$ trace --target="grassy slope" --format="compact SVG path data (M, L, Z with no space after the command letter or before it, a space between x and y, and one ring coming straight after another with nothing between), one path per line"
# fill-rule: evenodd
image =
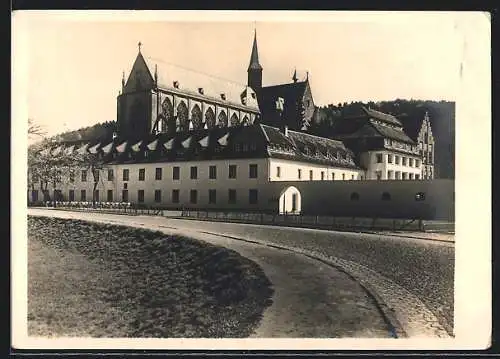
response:
M28 262L28 322L30 335L62 335L106 337L245 337L251 334L259 322L263 311L269 304L272 293L271 284L258 266L235 252L186 238L171 237L162 233L124 227L31 216L28 220L29 253Z

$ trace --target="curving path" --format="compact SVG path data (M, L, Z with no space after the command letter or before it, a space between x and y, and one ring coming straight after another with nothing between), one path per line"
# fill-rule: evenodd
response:
M418 273L423 268L412 261L406 265L393 266L409 256L426 255L425 263L438 260L445 264L437 274L446 271L450 265L447 255L453 252L453 246L447 243L433 243L371 235L227 223L217 223L143 216L129 216L36 209L29 209L29 215L47 215L145 227L170 233L179 233L233 249L258 263L274 285L275 293L272 304L265 313L260 326L254 335L258 337L389 337L391 333L381 312L396 326L396 332L412 336L446 336L443 326L451 333L447 304L448 286L453 293L453 281L446 277L440 283L433 280L418 287L445 286L445 290L439 293L444 299L436 301L436 296L424 298L398 277L429 277L429 273ZM360 285L334 267L345 270L372 292L379 303L386 304L379 307ZM292 250L285 251L268 245L285 247Z

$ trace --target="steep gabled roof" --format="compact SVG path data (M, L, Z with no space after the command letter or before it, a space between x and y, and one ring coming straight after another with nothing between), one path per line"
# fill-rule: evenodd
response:
M389 114L384 113L370 108L367 108L363 106L362 108L366 116L386 122L397 126L402 126L401 122L394 116Z

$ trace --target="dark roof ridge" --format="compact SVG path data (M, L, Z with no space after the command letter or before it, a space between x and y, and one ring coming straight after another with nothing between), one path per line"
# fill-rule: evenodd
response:
M305 84L308 81L306 80L302 81L301 81L286 83L273 85L267 86L262 86L262 89L269 89L275 87L281 87L293 85Z

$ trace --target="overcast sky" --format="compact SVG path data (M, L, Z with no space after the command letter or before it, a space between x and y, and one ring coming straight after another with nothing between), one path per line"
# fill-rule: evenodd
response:
M116 119L116 97L121 87L122 71L129 72L137 54L140 40L143 55L240 83L246 83L247 70L255 26L257 30L259 55L263 71L263 85L290 82L295 66L300 73L308 72L316 105L355 101L406 99L455 100L464 43L460 30L460 15L453 13L396 13L381 15L366 13L299 13L259 12L187 14L155 12L152 18L127 12L92 16L80 11L77 16L54 15L49 13L19 13L14 15L14 31L22 32L25 42L23 47L27 69L27 103L29 116L46 129L50 135L102 122Z

